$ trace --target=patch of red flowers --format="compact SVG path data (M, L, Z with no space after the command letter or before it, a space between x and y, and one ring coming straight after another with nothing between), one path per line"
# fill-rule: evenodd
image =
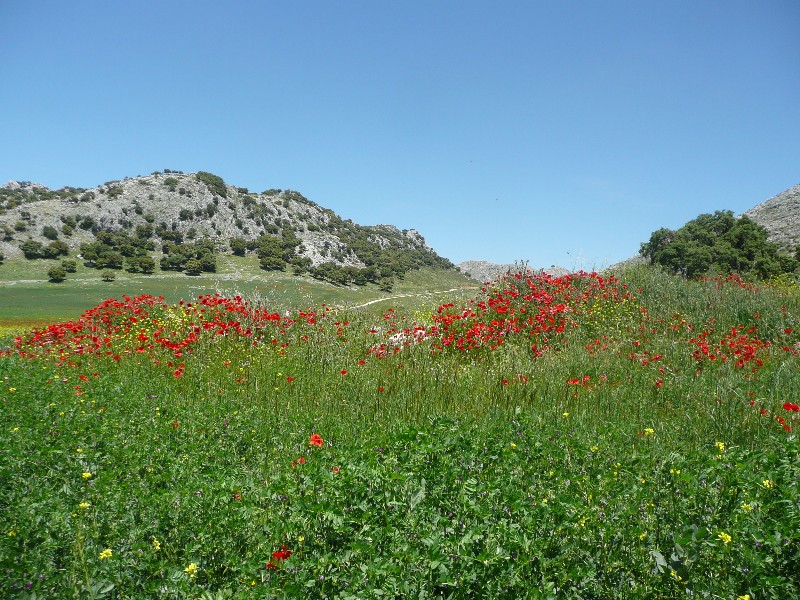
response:
M265 567L269 570L278 570L280 567L280 563L290 558L292 553L291 549L290 551L287 546L283 545L279 551L273 552L271 560L266 563Z
M323 439L322 438L319 434L315 433L310 436L309 443L312 446L323 447L324 443Z

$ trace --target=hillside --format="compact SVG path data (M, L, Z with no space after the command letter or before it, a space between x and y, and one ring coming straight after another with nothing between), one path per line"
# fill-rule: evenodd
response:
M273 189L258 193L228 184L213 174L202 172L188 174L166 170L149 175L109 182L91 189L67 187L56 190L28 182L10 182L0 189L0 254L10 258L21 256L25 242L32 248L44 249L44 257L79 253L98 240L126 256L124 248L139 245L138 251L156 255L176 250L178 246L201 242L218 252L258 252L266 269L283 268L288 266L318 274L347 269L349 274L366 270L368 280L386 279L423 266L453 269L452 263L436 254L415 229L401 230L391 225L361 226L311 201L296 191ZM47 246L54 246L51 256L47 255ZM116 239L106 234L120 234Z
M800 183L791 188L767 200L744 213L749 218L766 228L769 233L769 240L777 244L782 248L793 253L800 242Z

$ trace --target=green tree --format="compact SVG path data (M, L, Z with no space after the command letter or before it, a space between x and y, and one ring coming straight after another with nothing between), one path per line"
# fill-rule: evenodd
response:
M66 270L63 267L57 266L49 269L47 273L49 280L56 282L61 282L66 278L67 274Z
M108 282L114 281L116 276L115 272L107 269L107 270L102 271L101 276L102 280Z
M62 268L68 273L72 273L76 272L77 268L77 262L74 260L63 260L61 264Z
M202 270L202 265L200 260L194 258L187 260L184 266L184 270L187 275L197 276L201 274Z
M156 264L154 258L148 255L143 255L145 256L138 257L138 263L139 269L143 272L141 273L150 274L154 272Z
M59 235L57 230L54 226L47 225L42 228L42 235L46 238L54 241L58 239Z
M692 220L676 231L662 228L652 233L649 240L640 246L640 254L654 264L660 265L672 272L692 278L709 272L750 274L756 277L764 278L784 272L794 271L799 264L795 257L780 254L778 246L768 241L768 233L766 229L745 216L736 218L731 211L717 211L712 214L703 214Z
M37 241L31 240L26 240L20 247L26 259L36 259L44 257L44 248L43 244Z
M233 254L239 256L245 256L247 248L245 239L238 237L230 238L229 244Z
M52 242L42 250L45 258L56 258L60 256L65 256L69 254L69 248L67 244L59 240L57 240Z
M227 197L227 189L223 179L220 177L211 173L201 171L196 174L196 179L204 183L211 193L223 197Z

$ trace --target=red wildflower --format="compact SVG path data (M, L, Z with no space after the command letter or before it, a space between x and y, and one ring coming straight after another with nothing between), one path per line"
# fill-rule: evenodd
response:
M272 559L266 563L265 567L269 570L277 570L281 562L291 557L292 553L285 544L280 550L272 553Z
M289 383L293 382L295 378L291 376L287 376L286 379L287 382Z
M340 472L340 468L338 466L334 466L333 468L333 472L334 474L338 474Z
M322 447L323 447L324 443L324 442L320 435L316 433L315 433L313 434L312 434L309 440L309 444L313 446Z
M177 430L179 427L179 422L177 419L172 421L171 426L174 430Z
M783 408L788 411L799 412L800 412L800 405L788 402L784 403Z
M341 374L342 376L346 376L347 374L347 370L343 370L345 369L341 370Z
M183 371L179 369L176 369L174 372L174 376L175 378L179 378L183 376Z

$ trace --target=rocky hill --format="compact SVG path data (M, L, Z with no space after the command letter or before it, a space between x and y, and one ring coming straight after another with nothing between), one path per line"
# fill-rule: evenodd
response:
M476 280L482 282L489 282L502 275L509 272L513 273L522 270L527 269L528 265L524 263L508 264L501 264L484 261L474 260L470 260L457 264L459 270ZM532 269L535 271L546 273L555 276L560 276L569 273L569 270L562 267L552 266L544 269Z
M749 218L766 228L769 233L769 241L776 243L783 249L793 253L800 242L800 183L743 213Z
M149 175L108 182L91 189L67 187L55 190L29 182L10 182L0 189L0 253L9 259L21 255L24 242L65 245L73 254L95 240L100 232L127 232L131 239L148 237L156 251L166 242L212 241L218 251L230 251L231 240L241 240L249 251L255 251L258 241L272 236L279 240L291 239L289 256L283 257L309 268L330 265L355 269L395 267L395 273L426 265L454 269L451 262L437 255L416 230L400 230L391 225L360 226L309 200L297 191L272 189L257 193L225 183L220 177L207 172L187 173L166 170Z

